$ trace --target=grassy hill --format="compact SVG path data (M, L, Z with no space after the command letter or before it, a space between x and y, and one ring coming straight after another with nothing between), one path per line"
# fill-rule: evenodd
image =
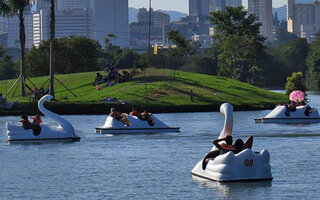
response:
M96 72L92 72L60 75L55 76L68 87L78 97L75 97L57 82L55 82L56 86L56 97L60 102L69 103L91 104L108 97L114 97L127 102L128 107L133 106L142 109L146 107L160 112L185 111L194 111L217 110L222 103L228 102L234 105L236 109L246 110L270 108L281 101L286 101L287 97L281 94L271 92L251 85L227 78L187 72L178 71L175 81L170 75L172 71L168 69L148 69L145 74L141 73L134 76L132 80L109 87L104 87L105 83L100 85L103 89L98 91L92 84ZM5 81L0 81L0 90L4 93L8 90L15 80L9 80ZM16 92L16 96L12 97L12 93L7 96L8 101L17 99L21 102L29 102L29 98L16 97L20 92L20 86ZM49 77L38 77L31 79L39 88ZM190 99L190 91L192 90L194 94L193 103ZM147 103L146 102L146 90L147 92ZM28 81L27 85L31 86ZM44 88L48 87L47 83Z

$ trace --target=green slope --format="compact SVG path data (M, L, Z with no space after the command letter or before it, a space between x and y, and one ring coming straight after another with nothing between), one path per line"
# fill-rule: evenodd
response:
M148 105L157 107L186 106L208 106L213 105L217 106L224 102L229 102L236 106L244 108L262 109L267 106L269 107L282 101L287 101L287 97L281 94L271 92L251 85L227 78L187 72L178 71L175 81L170 75L172 71L167 69L148 69L145 74L141 73L134 76L132 80L127 82L115 85L111 87L106 87L99 91L92 85L96 72L92 72L72 74L57 75L56 77L78 96L76 98L64 88L56 81L56 98L63 102L96 102L107 97L114 97L125 100L129 105L141 105L146 103L146 88L148 95ZM8 90L15 80L9 80L5 81L0 81L0 90L4 93ZM31 79L39 88L49 77L38 77ZM29 102L29 99L16 96L12 97L10 93L7 97L9 101L17 99L21 102ZM194 102L190 101L190 90L193 90L194 96ZM15 93L20 95L20 86ZM49 87L47 83L45 87ZM99 86L104 86L104 83Z

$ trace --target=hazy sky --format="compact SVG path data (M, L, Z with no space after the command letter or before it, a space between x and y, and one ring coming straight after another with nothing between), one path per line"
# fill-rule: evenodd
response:
M152 0L152 7L156 9L169 10L174 10L186 13L188 14L188 0ZM149 3L149 0L129 0L129 6L132 7L137 8L144 7L148 7ZM286 4L287 0L273 0L273 7L279 7L285 4ZM243 4L246 8L247 6L247 0L243 0Z

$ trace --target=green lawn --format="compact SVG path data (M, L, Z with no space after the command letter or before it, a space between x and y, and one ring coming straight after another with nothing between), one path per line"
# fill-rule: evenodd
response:
M95 102L106 97L114 97L125 100L129 105L139 105L145 103L146 92L145 88L147 88L148 98L148 104L152 106L197 106L219 105L224 102L228 102L236 106L245 106L257 108L262 108L266 105L273 105L283 101L287 101L287 97L281 94L271 92L251 85L227 78L187 72L179 71L175 80L170 76L171 70L167 69L148 69L145 74L141 73L134 76L133 80L110 87L106 87L99 91L92 85L96 72L91 72L72 74L57 75L56 77L78 96L76 98L64 88L56 81L56 98L63 102ZM15 80L8 80L4 81L0 81L0 90L3 93L9 89ZM29 102L28 98L23 98L16 95L20 93L20 87L18 87L16 94L13 98L11 93L6 97L10 101L17 99L21 102ZM30 79L39 87L49 78L47 77L39 77ZM194 91L194 101L190 102L190 90ZM48 84L44 87L48 87ZM99 85L104 86L105 84Z

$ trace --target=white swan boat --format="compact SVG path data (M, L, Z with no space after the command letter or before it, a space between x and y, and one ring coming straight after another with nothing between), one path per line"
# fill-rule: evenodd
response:
M250 149L245 149L236 155L231 151L222 155L219 155L213 159L209 160L204 170L203 167L203 162L206 157L200 161L198 163L191 171L192 175L200 178L209 180L222 182L241 181L269 180L272 180L271 168L270 163L270 155L267 150L263 150L260 152L254 152ZM233 108L231 104L226 103L220 106L220 112L224 114L225 118L224 127L219 137L219 138L223 138L227 136L232 134L233 122ZM211 151L218 150L214 145Z
M315 123L320 123L320 117L317 109L315 108L311 108L308 106L297 106L295 111L289 111L287 107L283 105L279 105L267 115L265 117L257 119L254 119L255 123L281 123L294 124Z
M141 120L138 117L130 115L127 115L128 119L131 124L130 126L125 126L122 122L117 120L110 116L107 117L105 123L102 127L96 127L95 129L97 134L118 134L139 133L149 133L168 132L178 132L180 131L180 127L170 127L161 121L153 115L152 114L152 118L155 122L153 126L150 126L147 121Z
M72 141L76 140L80 140L80 137L76 135L73 126L66 120L62 117L48 110L43 106L44 102L52 100L54 98L50 95L45 95L39 100L38 105L39 110L46 116L52 119L58 123L58 125L45 124L45 123L40 124L41 128L41 131L39 135L34 135L33 130L31 129L25 130L22 126L22 124L16 124L11 122L7 122L6 125L7 131L8 141L12 142L15 141L34 141L53 140L58 141L63 140Z

